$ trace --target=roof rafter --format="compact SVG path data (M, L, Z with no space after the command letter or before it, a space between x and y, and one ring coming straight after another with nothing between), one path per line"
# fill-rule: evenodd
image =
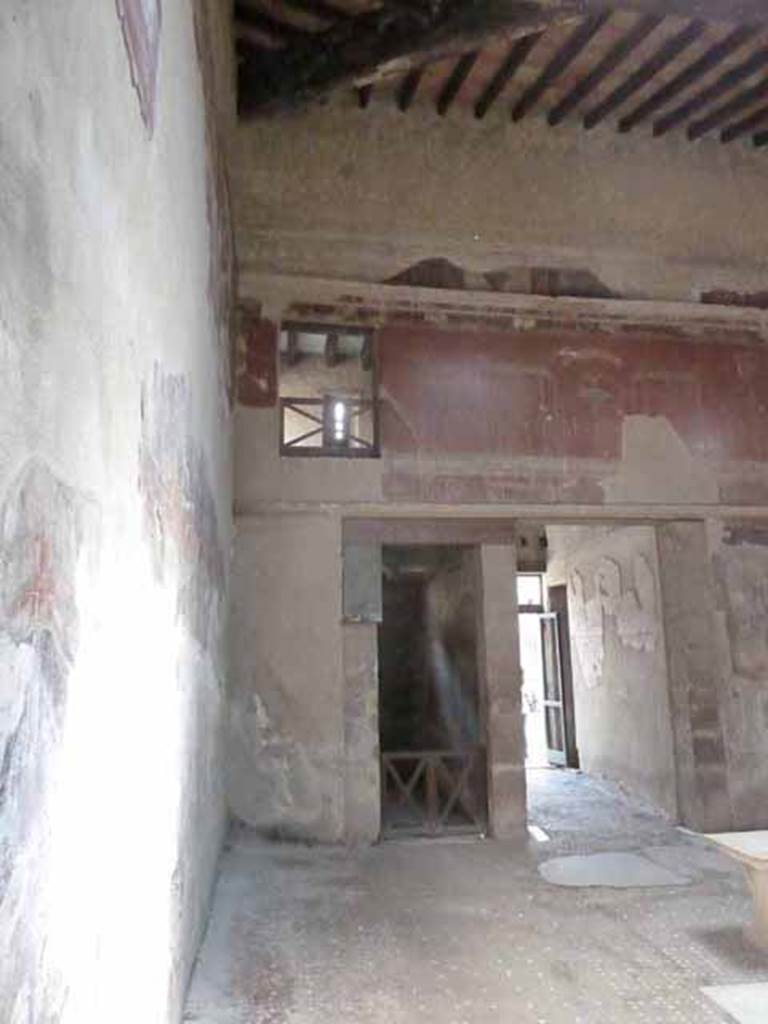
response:
M666 41L655 54L633 73L607 97L584 116L584 128L591 129L602 121L607 115L620 106L630 97L646 85L658 72L671 63L701 35L705 27L705 23L699 20L693 20L680 32Z
M254 51L240 64L240 112L245 116L322 97L335 87L345 84L362 85L395 70L403 71L442 57L459 56L486 43L502 31L509 42L540 31L553 24L562 24L600 15L606 8L605 0L408 0L385 0L382 6L338 19L324 29L301 36L292 35L281 50ZM765 0L731 0L725 12L722 0L614 0L609 6L616 11L629 11L644 15L674 15L698 20L727 18L732 22L766 23L768 16ZM237 12L244 22L243 11L254 10L240 1Z
M526 90L513 108L512 115L513 121L519 121L532 108L543 94L564 72L606 23L610 16L609 10L585 17L554 55L539 76Z
M665 105L681 92L716 67L730 53L742 46L756 34L755 26L743 25L736 28L724 39L713 45L699 58L656 91L649 98L619 121L619 131L627 132L661 107Z
M723 73L712 83L683 103L654 122L653 131L655 136L660 136L687 120L691 115L725 94L768 64L768 48L763 48L749 56L747 60Z
M479 119L483 118L515 73L525 61L533 47L541 36L540 32L519 39L513 44L507 56L497 69L492 78L475 104L475 116Z
M477 60L480 52L475 50L462 55L456 63L437 100L437 111L441 116L445 115L458 94Z
M551 126L556 126L584 99L591 94L598 85L622 64L632 53L661 23L663 19L658 15L643 15L626 34L615 43L594 68L579 81L548 115L548 121Z
M687 131L687 136L690 141L694 141L724 122L728 122L733 115L747 108L768 95L768 76L753 87L738 94L722 106L712 111L702 118L689 124Z
M753 132L764 124L768 119L768 105L764 105L756 110L747 117L737 122L728 125L721 133L720 138L722 143L729 143L745 134Z

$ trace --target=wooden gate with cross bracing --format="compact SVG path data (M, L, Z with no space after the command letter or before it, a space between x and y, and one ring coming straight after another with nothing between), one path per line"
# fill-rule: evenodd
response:
M486 767L485 750L479 746L456 750L383 752L381 758L382 788L382 834L385 838L404 834L432 836L461 833L483 834L487 830Z

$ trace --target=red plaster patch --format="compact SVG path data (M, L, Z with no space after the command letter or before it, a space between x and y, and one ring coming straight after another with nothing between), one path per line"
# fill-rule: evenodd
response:
M277 402L277 329L275 325L257 315L246 312L242 314L238 343L237 388L238 401L243 405L251 407L274 407Z

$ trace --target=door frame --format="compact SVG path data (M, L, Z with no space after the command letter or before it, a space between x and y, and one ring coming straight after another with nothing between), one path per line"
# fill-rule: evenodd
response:
M570 641L567 584L556 584L547 587L547 604L550 611L557 614L557 628L563 704L563 716L566 758L565 765L569 768L578 769L580 765L577 737Z

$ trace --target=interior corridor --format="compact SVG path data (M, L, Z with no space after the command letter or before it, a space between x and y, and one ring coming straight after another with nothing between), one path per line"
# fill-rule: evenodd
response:
M725 1017L701 987L763 981L768 977L763 957L744 944L741 928L751 909L739 870L707 844L676 829L647 806L627 799L616 787L575 772L541 769L528 772L531 817L549 839L494 842L465 838L396 841L354 850L267 844L245 828L232 832L224 858L210 926L193 982L185 1020L199 1024L326 1024L333 1022L412 1024L435 1018L450 1024L575 1024L722 1023ZM651 888L564 888L549 883L538 873L540 865L562 855L632 851L675 876L676 884Z

